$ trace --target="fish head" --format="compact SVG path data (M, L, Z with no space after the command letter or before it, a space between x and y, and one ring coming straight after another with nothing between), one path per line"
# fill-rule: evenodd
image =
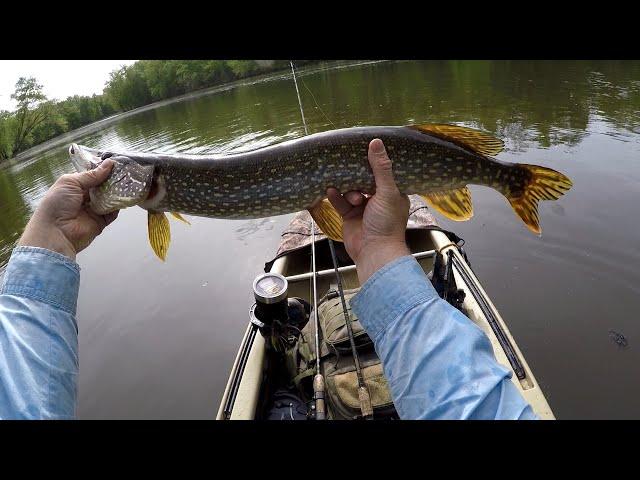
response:
M69 146L69 153L70 159L76 170L79 173L87 171L97 167L102 161L99 152L78 145L74 143Z
M70 159L78 172L88 171L98 167L107 158L113 161L113 167L109 176L102 184L89 190L90 207L96 214L103 215L125 208L142 204L150 194L154 181L154 166L142 164L124 155L113 154L109 152L102 152L74 144L69 147Z

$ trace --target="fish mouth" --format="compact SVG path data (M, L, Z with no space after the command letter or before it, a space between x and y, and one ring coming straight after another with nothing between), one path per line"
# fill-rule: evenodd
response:
M70 159L76 171L81 173L95 168L100 164L102 160L100 156L73 142L68 149Z

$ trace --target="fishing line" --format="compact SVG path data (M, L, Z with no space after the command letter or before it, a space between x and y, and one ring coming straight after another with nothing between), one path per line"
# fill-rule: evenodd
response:
M311 221L311 236L312 264L313 304L316 354L316 374L313 381L314 396L316 401L315 417L318 421L326 419L326 414L324 398L324 391L325 389L324 378L321 373L320 366L319 320L317 310L317 282L316 265L315 242L315 223L313 219ZM294 66L292 61L290 61L291 68L300 109L305 135L308 135L308 131L296 78Z
M294 68L293 63L294 62L290 61L294 83L295 85L300 111L305 132L305 135L308 135L308 131L306 121L304 115L302 104L300 96L297 82Z
M317 102L315 97L312 92L307 86L302 77L301 76L301 81L306 90L308 91L312 98L316 106L320 111L327 121L332 125L334 129L337 128L333 122L330 119L324 112Z
M351 323L342 286L341 278L339 274L337 257L332 239L327 237L330 249L343 310L356 370L361 413L365 419L373 419L373 411L369 392L363 376L356 347ZM316 376L314 380L314 393L321 396L321 408L324 409L324 379L320 372L319 331L319 321L317 311L317 299L315 241L315 223L313 218L311 222L312 240L313 293L316 349ZM293 62L290 62L302 119L306 136L308 131L298 87ZM301 79L303 84L314 100L317 107L331 124L335 126L319 106L313 94L306 85L303 79ZM324 411L321 412L316 402L316 419L324 419Z

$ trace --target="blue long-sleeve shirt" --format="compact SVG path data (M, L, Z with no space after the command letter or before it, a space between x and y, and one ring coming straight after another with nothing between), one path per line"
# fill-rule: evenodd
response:
M79 266L65 256L42 248L32 247L16 247L7 266L0 291L0 419L69 419L75 417L77 397L78 357L77 323L75 318L79 285Z
M440 299L413 257L404 257L387 265L372 276L352 302L353 309L372 338L382 361L396 407L401 418L534 418L534 414L509 379L510 373L495 361L488 338L469 320L448 304ZM77 326L75 317L79 287L79 266L65 256L37 247L19 247L13 250L0 290L0 418L66 419L75 417L77 398L78 359Z
M392 261L373 274L351 300L351 306L374 343L376 351L381 360L397 412L404 419L536 419L535 414L510 379L512 373L497 362L488 337L462 313L440 298L417 261L410 255Z

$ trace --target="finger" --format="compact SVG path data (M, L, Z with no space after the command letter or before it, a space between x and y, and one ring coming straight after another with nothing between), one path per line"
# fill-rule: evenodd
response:
M327 189L327 196L330 202L339 214L342 216L346 215L353 207L341 194L336 188L331 187Z
M366 207L366 203L365 203L358 206L352 208L347 214L343 216L344 221L352 220L353 219L362 218L364 211Z
M119 212L119 210L112 212L103 216L104 219L106 224L105 226L107 226L113 222L114 221L115 221L118 216Z
M106 180L111 172L114 164L113 160L108 159L102 162L97 168L81 173L75 174L76 180L80 183L81 187L85 190L98 186Z
M356 206L362 205L365 202L366 198L361 192L357 191L350 191L346 193L345 192L344 197L351 205Z
M96 214L92 211L87 209L87 213L90 217L95 223L96 228L95 230L95 234L96 236L100 234L107 225L107 220L106 222L105 216Z
M372 169L375 180L377 193L398 193L398 189L395 182L392 169L392 163L387 153L383 143L380 139L373 139L369 145L368 158Z

